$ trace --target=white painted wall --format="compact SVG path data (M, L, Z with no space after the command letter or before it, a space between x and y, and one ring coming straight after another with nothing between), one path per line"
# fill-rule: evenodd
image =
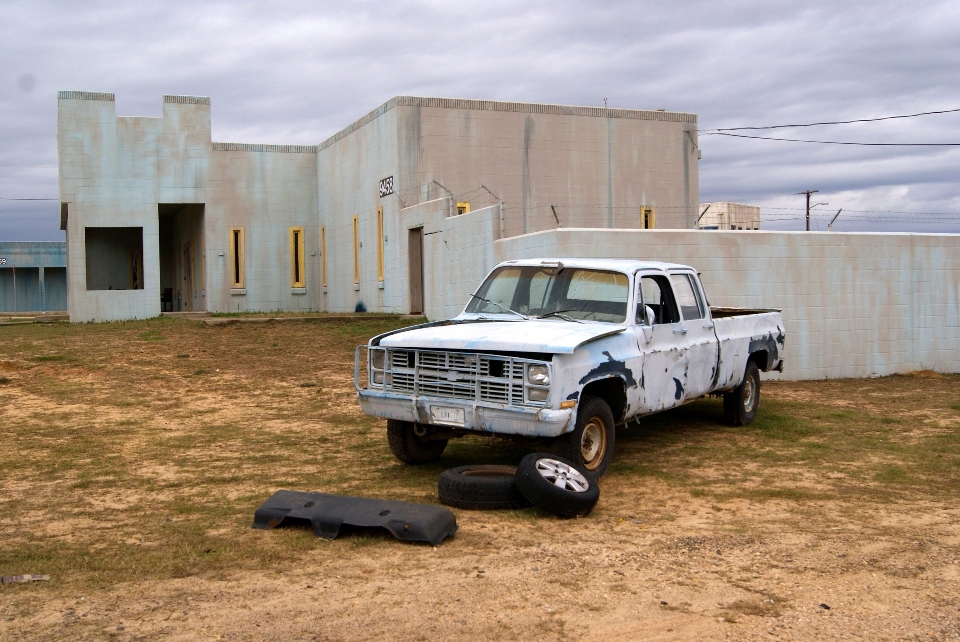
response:
M213 143L211 139L209 99L202 97L164 96L162 118L116 117L114 94L62 91L58 100L58 139L60 199L69 206L67 223L69 311L71 321L96 321L154 317L160 314L160 272L158 203L204 204L204 246L195 263L206 267L197 308L212 311L317 309L323 305L319 280L317 160L316 147ZM86 290L85 227L143 227L143 290ZM245 228L245 295L231 295L228 266L229 227ZM305 228L307 286L305 295L290 286L289 227Z

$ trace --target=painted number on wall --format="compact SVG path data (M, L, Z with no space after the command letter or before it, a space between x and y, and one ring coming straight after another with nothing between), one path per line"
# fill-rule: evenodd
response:
M393 188L394 177L390 176L379 181L379 194L381 198L394 193L394 186Z

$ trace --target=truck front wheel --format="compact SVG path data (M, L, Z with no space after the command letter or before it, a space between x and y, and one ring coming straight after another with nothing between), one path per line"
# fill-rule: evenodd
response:
M423 439L415 433L415 423L396 420L387 420L387 435L390 448L396 458L403 463L416 465L430 463L439 459L449 441L445 439Z
M749 424L755 417L760 401L760 376L757 364L751 360L747 364L743 381L736 389L723 395L724 413L726 420L734 426L743 426Z
M576 426L573 431L557 438L557 450L559 455L580 465L595 479L599 479L606 471L612 459L615 433L614 420L611 409L606 401L600 397L588 396L581 400L578 411Z

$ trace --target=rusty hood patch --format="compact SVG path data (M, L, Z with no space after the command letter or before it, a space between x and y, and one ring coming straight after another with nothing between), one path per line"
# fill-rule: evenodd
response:
M623 332L626 327L595 323L579 323L555 320L519 320L513 321L496 321L415 328L380 338L379 345L387 347L473 351L487 352L498 351L555 353L573 353L577 347L600 338Z

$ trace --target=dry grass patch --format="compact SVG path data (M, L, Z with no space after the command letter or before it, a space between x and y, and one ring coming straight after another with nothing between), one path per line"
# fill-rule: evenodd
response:
M650 634L668 638L715 637L736 627L766 635L765 622L791 623L809 636L884 633L867 618L873 603L844 603L846 625L815 609L837 587L899 606L905 631L925 631L926 615L960 605L956 582L960 547L960 377L924 374L870 380L764 384L760 415L750 427L732 428L721 424L721 403L707 398L617 433L617 452L596 511L586 519L561 522L535 509L488 513L458 510L461 532L438 548L405 545L377 533L359 533L328 543L302 528L251 531L252 511L276 489L291 488L436 503L436 476L445 468L470 463L516 463L526 451L509 442L470 438L452 442L439 463L421 467L402 466L388 452L382 422L362 415L355 401L352 378L353 347L378 332L411 322L406 319L210 326L194 321L161 317L147 322L0 327L0 528L4 529L0 574L48 573L48 584L4 586L0 610L0 637L92 638L264 637L257 623L269 623L276 637L316 636L320 614L340 639L494 637L526 639L532 634L636 639ZM936 605L924 596L924 586L936 586Z

